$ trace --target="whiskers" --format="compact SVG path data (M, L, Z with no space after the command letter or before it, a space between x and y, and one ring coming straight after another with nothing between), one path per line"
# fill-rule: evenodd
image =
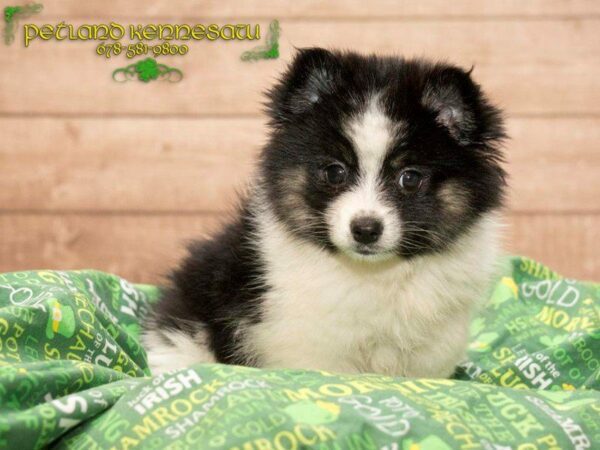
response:
M403 236L401 242L401 246L405 249L411 252L416 251L437 251L448 244L448 236L439 232L423 227L419 222L410 221L406 222L403 222Z
M292 233L303 236L308 236L316 238L319 240L325 240L329 239L329 232L328 227L324 219L324 215L321 213L317 213L316 216L303 223L297 223L297 220L292 223L288 223L287 227Z

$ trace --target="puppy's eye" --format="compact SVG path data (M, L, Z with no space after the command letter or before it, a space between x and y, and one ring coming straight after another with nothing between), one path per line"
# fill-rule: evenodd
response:
M334 187L339 187L345 183L347 178L347 173L346 169L342 164L338 163L334 163L327 166L323 169L324 178L328 184Z
M399 180L399 184L402 190L408 193L413 193L419 190L422 186L424 177L423 174L416 170L412 169L408 169L403 171L400 175Z

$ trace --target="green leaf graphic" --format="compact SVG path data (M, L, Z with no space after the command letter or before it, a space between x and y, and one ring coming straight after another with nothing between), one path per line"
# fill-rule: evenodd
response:
M278 41L280 34L280 28L278 20L273 20L269 26L269 30L265 41L265 45L259 46L249 51L244 52L241 56L241 61L255 61L261 59L277 59L279 56L279 46Z

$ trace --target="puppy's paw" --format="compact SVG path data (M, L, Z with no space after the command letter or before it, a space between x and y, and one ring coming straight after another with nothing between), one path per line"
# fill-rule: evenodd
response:
M144 331L142 337L142 343L147 352L148 362L152 375L157 375L169 371L184 368L197 363L213 363L217 362L213 353L210 349L208 343L208 337L206 331L202 330L195 332L193 335L180 330L162 328L158 328Z

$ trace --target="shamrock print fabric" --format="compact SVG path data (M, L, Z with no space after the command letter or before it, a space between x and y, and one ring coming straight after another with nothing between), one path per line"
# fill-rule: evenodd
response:
M139 342L140 322L160 293L156 287L131 284L116 276L94 271L33 271L0 275L0 448L26 449L47 447L85 449L223 449L250 450L315 448L324 449L442 450L451 449L600 449L600 285L565 279L531 259L515 257L506 261L492 293L472 322L468 360L460 365L453 380L394 378L372 374L346 375L300 370L266 370L216 364L200 364L154 377L149 372L144 351Z
M500 277L491 296L485 307L471 323L471 342L469 348L469 361L461 366L466 374L460 378L512 388L532 388L557 391L579 389L600 389L600 285L565 279L541 264L526 258L515 258L510 261L508 274Z

